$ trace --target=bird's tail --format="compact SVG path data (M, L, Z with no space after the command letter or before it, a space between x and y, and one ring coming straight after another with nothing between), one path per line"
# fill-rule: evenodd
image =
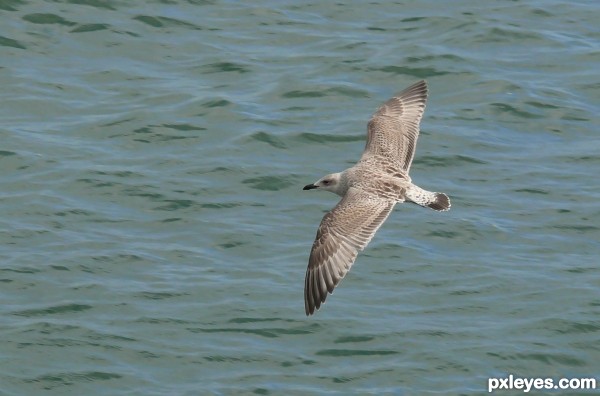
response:
M451 205L449 197L446 194L438 192L432 192L424 190L417 186L413 185L406 192L406 199L411 202L415 203L421 206L430 208L437 211L446 211L450 209Z

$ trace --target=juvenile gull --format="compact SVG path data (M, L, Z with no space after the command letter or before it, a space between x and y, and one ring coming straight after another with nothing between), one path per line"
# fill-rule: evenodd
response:
M319 189L332 192L342 197L339 203L323 217L311 250L305 281L305 310L307 317L317 310L350 269L359 251L363 250L386 219L396 204L407 201L439 211L446 211L451 207L447 194L425 190L412 183L409 173L419 132L419 125L424 111L427 98L427 82L422 80L407 88L383 104L373 115L368 124L366 148L357 164L341 172L326 175L314 183L304 186L304 190Z

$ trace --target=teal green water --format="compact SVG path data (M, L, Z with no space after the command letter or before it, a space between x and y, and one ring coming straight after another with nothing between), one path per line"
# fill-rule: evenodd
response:
M50 1L0 0L0 357L0 395L87 395L320 394L475 395L487 393L487 377L598 377L600 364L600 208L598 111L600 104L600 5L592 1L384 2L323 2L147 1L84 0ZM301 189L326 173L345 169L357 160L364 146L366 123L373 111L395 92L424 77L430 84L430 96L411 177L424 188L449 193L454 207L441 214L409 204L398 206L342 283L314 318L304 316L303 283L309 250L322 215L338 202L334 195Z

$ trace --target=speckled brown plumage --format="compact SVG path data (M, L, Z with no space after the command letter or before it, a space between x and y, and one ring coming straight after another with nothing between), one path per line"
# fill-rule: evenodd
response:
M305 281L305 313L310 315L324 303L328 294L332 292L352 266L359 251L364 249L391 212L396 203L408 201L440 211L448 210L450 206L449 198L445 194L427 191L413 184L408 174L410 169L419 133L419 125L424 111L427 98L427 85L425 81L420 81L401 92L383 104L374 114L369 122L366 147L358 163L342 172L327 175L313 184L305 186L305 190L318 188L333 192L343 197L339 203L323 217L311 250Z

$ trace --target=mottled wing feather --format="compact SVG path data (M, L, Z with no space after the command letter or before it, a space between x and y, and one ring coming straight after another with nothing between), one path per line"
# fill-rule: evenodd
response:
M395 205L395 201L380 198L351 187L347 193L335 207L323 217L310 253L309 261L305 279L305 310L307 315L313 314L325 300L328 293L332 293L337 285L350 269L356 258L358 252L364 249L387 217Z
M374 114L368 124L367 143L362 158L374 156L381 156L395 161L403 172L407 174L413 159L419 132L419 125L424 112L428 93L426 81L422 80L405 89L382 105Z

